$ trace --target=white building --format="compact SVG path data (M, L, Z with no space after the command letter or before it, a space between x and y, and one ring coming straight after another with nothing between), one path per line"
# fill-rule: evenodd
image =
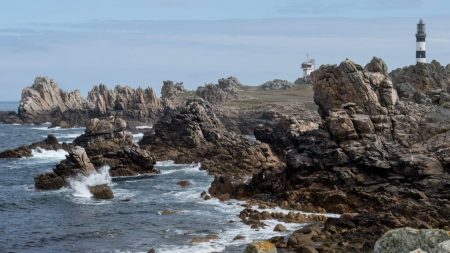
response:
M309 59L309 57L307 57L307 61L302 63L301 67L303 71L303 77L304 79L308 78L311 73L315 70L315 60L313 59Z

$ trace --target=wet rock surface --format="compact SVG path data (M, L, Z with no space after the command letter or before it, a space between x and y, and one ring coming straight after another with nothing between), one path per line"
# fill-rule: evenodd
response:
M93 118L86 127L85 133L75 139L73 143L76 146L70 151L65 160L61 161L52 172L35 177L35 182L36 188L45 190L59 188L68 184L68 179L80 175L87 176L103 166L110 166L109 174L114 177L123 176L134 176L142 174L147 174L160 173L154 168L155 160L151 154L134 143L132 133L125 131L126 123L123 119L114 117L109 117L102 119ZM49 186L53 180L54 185Z
M103 185L99 185L91 186L90 185L89 190L94 198L99 199L110 199L114 198L114 196L113 192L110 187L106 184L101 184Z

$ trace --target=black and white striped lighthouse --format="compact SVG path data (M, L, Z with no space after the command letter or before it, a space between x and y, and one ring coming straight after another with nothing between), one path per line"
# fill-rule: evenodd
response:
M416 59L418 63L426 63L426 45L425 41L426 37L425 29L425 25L422 19L421 18L418 24L417 23L416 43Z

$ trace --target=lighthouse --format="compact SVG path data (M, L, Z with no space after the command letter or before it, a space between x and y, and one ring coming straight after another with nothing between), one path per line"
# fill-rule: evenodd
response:
M426 37L425 29L425 25L422 19L421 18L418 24L417 23L416 43L416 59L417 63L426 63L426 45L425 41Z

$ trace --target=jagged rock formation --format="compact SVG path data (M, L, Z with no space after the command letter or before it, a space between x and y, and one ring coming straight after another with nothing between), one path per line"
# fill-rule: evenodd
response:
M105 85L101 84L95 87L89 92L87 100L83 99L78 90L70 92L65 92L61 90L54 80L44 77L37 77L33 85L24 89L23 88L21 100L17 116L13 113L0 113L0 121L8 123L37 123L52 122L52 126L58 126L67 127L81 125L85 125L91 118L111 116L111 115L124 118L131 124L136 122L145 123L153 123L158 117L162 110L163 106L160 100L151 88L144 89L140 88L134 89L127 86L116 86L113 90L109 90Z
M136 121L143 122L152 121L156 119L161 109L160 101L157 97L152 88L148 88L144 89L140 88L134 89L127 86L116 86L113 90L109 90L105 85L101 84L94 87L88 94L87 104L91 117L101 117L113 115L123 118L128 121Z
M85 105L85 101L81 96L78 90L70 92L65 92L61 90L54 80L44 77L37 77L34 82L34 84L30 87L23 89L21 101L19 106L18 115L23 121L28 123L37 122L44 122L53 121L55 117L63 114L69 111L82 111Z
M0 152L0 158L16 158L31 157L32 155L32 149L58 150L62 149L67 151L73 148L73 144L63 142L65 143L60 144L55 136L51 135L48 135L47 138L42 141L31 144L27 146L23 146L13 149L7 150Z
M448 218L450 214L450 178L449 173L450 159L450 124L447 116L450 112L445 108L398 100L397 93L387 72L387 67L380 59L375 58L364 68L348 60L338 65L325 65L312 74L316 102L323 120L319 129L304 132L293 137L289 133L284 137L292 141L287 152L285 170L264 170L253 177L245 191L254 197L265 196L264 200L270 199L285 203L286 207L299 208L304 211L324 211L342 213L358 213L354 215L344 215L339 219L331 219L327 221L319 237L312 238L319 252L332 248L337 252L362 252L371 251L375 242L381 234L391 228L407 226L445 228L450 226ZM298 244L289 246L295 248L302 246ZM280 148L287 146L280 141Z
M260 86L265 90L284 90L291 89L295 84L292 83L286 80L276 79L274 79L274 80L266 82Z
M87 175L95 171L102 166L110 166L109 174L114 177L121 176L134 176L142 174L159 173L159 170L154 169L155 159L149 152L143 149L133 142L133 137L131 133L125 131L126 123L123 119L112 117L112 116L104 119L93 118L86 127L85 133L75 139L73 143L76 147L70 151L68 156L61 163L57 165L53 172L39 175L35 178L35 184L37 189L58 189L68 184L68 179L80 175Z
M161 99L172 99L179 94L185 92L185 89L182 82L178 82L174 84L174 82L169 80L163 82L163 85L161 89Z
M437 61L434 60L428 64L420 63L406 67L397 69L391 72L390 75L396 88L398 91L400 98L422 104L427 104L450 105L450 68L448 64L445 68Z
M218 84L207 84L203 87L199 87L196 92L197 96L201 97L211 103L222 103L238 96L238 92L242 85L239 80L235 77L229 77L218 80Z
M265 144L254 144L246 138L228 131L216 116L212 108L209 103L201 99L195 99L186 101L186 105L172 110L168 109L160 120L154 126L154 133L145 134L140 144L152 153L159 160L172 160L182 163L201 162L203 168L217 175L222 174L237 175L251 174L261 168L273 168L281 166L280 162L276 157L272 155L270 148Z

